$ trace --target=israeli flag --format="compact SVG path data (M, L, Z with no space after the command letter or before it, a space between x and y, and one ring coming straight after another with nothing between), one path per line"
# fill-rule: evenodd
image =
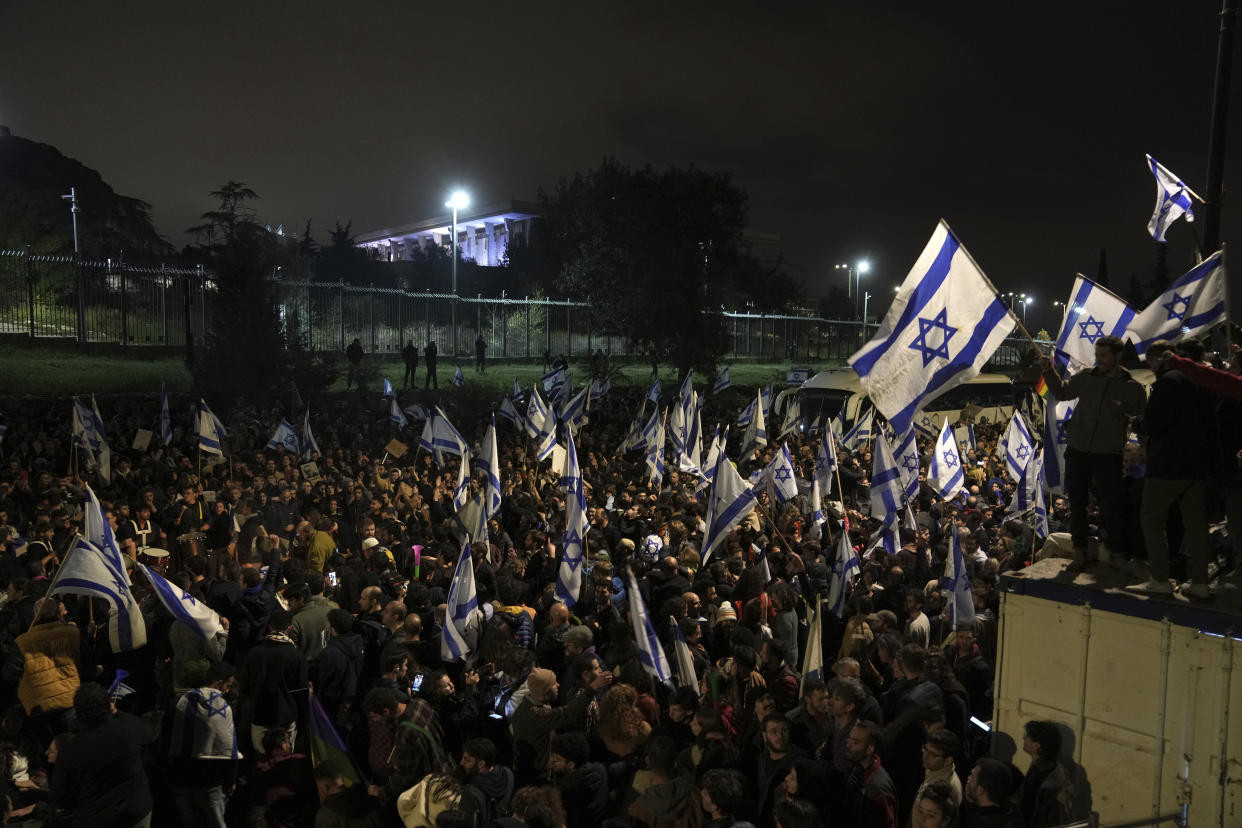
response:
M950 534L951 540L950 553L947 559L944 575L941 581L941 588L948 591L949 628L955 631L959 625L975 623L975 617L971 584L966 568L960 540L960 531L954 522Z
M304 412L301 447L302 447L301 459L305 462L312 460L315 454L323 455L319 448L311 430L309 408L308 406Z
M681 471L702 477L702 471L699 465L702 452L702 436L701 413L703 405L703 401L699 399L696 392L692 392L691 407L686 430L685 445L682 453L678 458L678 467Z
M937 436L937 430L935 426L935 422L930 414L921 411L916 413L915 417L913 421L913 426L918 435L933 439Z
M91 410L93 418L95 431L101 441L107 442L108 438L103 419L100 413L94 394L91 394Z
M567 429L576 433L580 428L589 423L589 396L590 386L585 386L576 394L565 402L562 411L561 420Z
M523 399L524 394L523 389L516 378L513 381L512 397L515 401Z
M851 543L848 530L848 523L843 521L837 541L831 574L826 606L833 615L842 620L847 616L849 594L853 580L861 571L860 561Z
M266 448L275 449L282 446L290 453L296 455L300 454L300 448L298 436L292 425L283 418L268 443Z
M382 396L390 397L394 396L393 387L389 379L386 376L383 380L383 385Z
M782 504L794 499L798 493L798 488L791 456L786 445L782 444L780 449L766 467L764 477L771 482L776 499Z
M647 440L646 473L648 485L658 489L662 484L665 469L666 415L660 417L656 432Z
M711 485L702 554L702 562L705 567L713 552L733 530L756 506L756 493L741 477L723 450L718 452Z
M1068 425L1076 405L1076 401L1056 401L1050 400L1045 409L1043 436L1043 471L1047 487L1054 493L1063 494L1065 477L1065 455L1068 444Z
M757 394L752 415L749 420L743 440L741 452L739 459L744 460L753 454L757 455L759 450L768 444L764 413L761 396Z
M554 404L569 394L570 388L570 380L566 369L558 367L543 375L541 383L550 401Z
M413 422L424 422L432 416L432 410L427 406L416 402L404 407L403 410L408 421Z
M536 443L536 458L541 461L551 454L552 448L555 443L556 423L555 415L542 398L537 389L532 389L528 403L525 421L526 434Z
M907 501L917 494L919 486L920 457L913 427L909 427L899 439L894 441L894 456L901 471L904 490Z
M158 417L158 427L160 438L165 446L171 445L173 438L173 432L167 394L163 382L161 385L161 400L160 409Z
M699 495L710 487L714 478L716 466L719 457L724 454L728 436L728 426L726 426L723 437L718 424L715 429L713 439L701 469L700 480L696 487L696 495Z
M823 509L823 499L818 477L812 479L810 496L811 500L811 513L807 536L811 540L819 540L822 536L823 525L827 524Z
M502 497L501 490L499 457L497 447L495 420L493 416L483 438L479 456L476 462L476 470L482 472L484 476L484 498L486 515L489 519L499 511Z
M1133 320L1127 332L1134 338L1137 352L1141 357L1154 341L1161 339L1175 342L1197 336L1226 319L1226 281L1223 249L1218 251L1182 276L1171 285Z
M871 517L881 521L882 525L875 534L871 548L881 546L890 554L895 554L899 546L897 528L904 498L904 488L901 469L897 464L887 440L882 438L874 441L873 460L873 472L871 478L870 495Z
M939 434L929 467L928 480L935 488L938 495L945 500L950 500L965 488L965 481L961 453L957 443L946 419Z
M47 595L74 594L88 595L104 599L112 605L114 612L110 613L108 625L110 642L115 651L134 650L146 645L146 628L142 612L132 593L128 577L123 568L119 573L108 559L108 555L88 540L79 536L60 567Z
M591 400L597 400L608 394L611 388L611 379L606 377L602 380L596 379L591 381L590 388L590 396Z
M1127 330L1135 317L1135 311L1116 295L1079 274L1076 278L1063 315L1063 319L1054 350L1054 361L1061 375L1095 365L1094 345L1105 334L1125 339Z
M465 381L463 372L460 366L457 366L453 377L451 381L453 385L460 388L464 387Z
M589 529L586 500L573 435L569 432L566 436L566 455L562 481L567 493L566 510L566 527L563 538L561 562L558 571L555 593L557 598L571 608L576 604L582 585L582 569L585 547L585 537Z
M408 425L408 421L395 395L390 401L390 418L397 426L399 431L405 429Z
M974 431L972 423L961 426L957 426L954 430L955 438L960 445L964 446L967 452L978 449Z
M798 432L801 421L800 403L797 398L790 398L787 403L784 416L777 439L782 440L795 433Z
M446 603L445 623L442 635L441 650L442 659L446 661L461 661L466 659L477 643L478 629L478 618L481 614L477 599L469 536L463 544Z
M902 285L873 339L848 359L871 399L899 433L909 426L916 412L938 396L977 375L1017 323L981 270L942 220Z
M831 494L838 461L835 446L835 438L831 430L825 430L821 436L819 448L816 456L814 478L819 485L822 492L826 494Z
M227 433L222 423L211 410L203 399L200 399L199 412L199 447L201 451L223 457L222 442Z
M647 400L658 404L661 392L659 379L657 378L653 383L647 394Z
M160 602L176 620L203 637L210 639L223 630L219 616L204 603L198 600L141 563L137 565L146 576Z
M1148 154L1146 158L1150 169L1156 181L1156 202L1154 211L1148 225L1148 231L1157 242L1166 242L1165 234L1169 226L1184 214L1188 223L1194 220L1190 190L1184 182Z
M1050 534L1048 522L1047 505L1044 490L1046 485L1044 474L1043 448L1041 448L1027 471L1032 483L1031 499L1034 516L1034 529L1036 537L1042 540L1047 538Z
M871 440L874 424L874 408L868 408L866 412L859 418L855 424L841 439L841 444L851 452L857 452Z
M467 453L468 444L465 440L449 421L441 409L437 406L433 410L432 415L426 422L420 437L420 448L428 451L438 466L443 466L443 453L462 455Z
M1006 468L1012 479L1017 482L1022 479L1023 472L1034 454L1034 443L1030 430L1020 412L1015 411L1004 439Z
M713 386L712 394L716 394L720 393L731 387L730 374L730 370L727 365L717 373Z
M520 431L525 430L525 422L523 417L517 410L511 398L506 396L502 401L498 409L497 413L502 417L509 421L512 425Z
M801 664L802 676L800 686L800 692L804 695L806 682L810 679L817 679L822 680L824 676L822 633L822 617L821 612L824 600L822 596L817 595L809 615L809 627Z
M669 623L672 631L675 656L676 678L677 687L693 687L697 690L699 686L697 672L694 667L693 654L677 620L669 615Z
M639 652L639 657L646 672L662 683L671 682L671 671L665 654L648 616L644 602L632 571L627 568L628 590L627 596L631 622Z
M469 451L463 451L459 464L458 477L453 496L452 503L455 511L459 512L463 509L470 497L471 468L471 457Z

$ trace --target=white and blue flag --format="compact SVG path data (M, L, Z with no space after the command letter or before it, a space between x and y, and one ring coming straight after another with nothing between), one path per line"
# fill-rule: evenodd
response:
M394 396L394 390L389 378L385 377L383 380L382 396L389 397Z
M797 482L791 456L786 445L782 444L773 458L766 467L764 476L772 484L772 491L778 501L782 504L794 499L798 494Z
M954 433L956 441L968 452L978 449L973 424L968 424L954 427Z
M802 673L800 691L804 694L807 680L823 680L824 676L822 633L822 618L821 611L825 601L822 596L816 595L813 607L808 614L809 627L800 668Z
M1068 401L1051 400L1046 404L1043 434L1043 471L1046 485L1051 492L1064 494L1065 468L1065 455L1068 444L1068 425L1076 405L1076 400Z
M1064 312L1062 324L1053 353L1053 360L1061 376L1095 364L1094 348L1097 340L1104 336L1109 335L1124 339L1127 331L1136 314L1120 297L1079 274L1076 279Z
M1157 198L1153 214L1148 225L1148 231L1157 242L1166 242L1165 234L1169 226L1184 214L1188 223L1193 221L1192 192L1183 181L1149 155L1146 156L1149 168L1155 178L1157 187Z
M693 687L697 690L699 686L697 672L694 667L693 655L677 620L669 615L669 623L672 631L675 656L676 678L677 687Z
M461 388L465 385L464 375L460 366L457 366L451 381L454 386Z
M944 500L950 500L965 488L965 480L960 449L946 418L932 454L928 475L928 482L934 486L937 494Z
M420 437L420 448L428 451L438 466L443 466L443 453L462 455L467 453L468 445L465 440L449 421L440 407L436 406L426 423Z
M843 522L838 536L830 579L828 596L826 606L833 615L842 620L846 617L850 590L853 580L861 571L861 565L850 539L847 522Z
M717 462L720 456L724 454L728 438L728 425L722 436L720 426L717 425L707 454L701 467L700 481L696 487L696 495L708 489L713 481Z
M400 431L404 429L408 426L408 421L396 397L394 395L390 401L390 418Z
M960 540L960 530L954 522L950 534L950 553L946 560L945 572L941 582L941 588L947 590L950 594L947 602L949 614L949 629L955 631L959 625L974 623L976 618L974 609L970 578L967 572Z
M1016 482L1022 479L1023 472L1033 456L1035 451L1034 444L1030 430L1025 420L1020 412L1015 411L1010 423L1004 439L1006 467L1011 478Z
M470 484L472 479L471 470L471 455L467 449L461 455L458 472L458 476L452 500L453 507L456 512L460 512L470 499Z
M1154 341L1162 339L1174 342L1198 336L1226 319L1226 284L1223 249L1213 254L1178 279L1140 313L1135 318L1129 327L1129 334L1134 338L1136 350L1141 357Z
M647 400L658 404L661 392L659 379L658 378L654 380L647 394L646 398Z
M745 517L755 508L756 494L748 483L742 479L736 468L723 450L718 451L711 485L706 522L706 528L701 556L703 565L707 564L713 552Z
M739 460L744 461L753 454L757 456L761 448L765 447L768 443L763 404L761 395L757 392L756 399L751 405L751 412L743 439Z
M173 438L173 433L166 389L162 382L161 389L161 400L160 409L158 417L158 429L161 440L165 446L171 445Z
M228 435L222 423L211 410L203 399L200 399L199 414L199 449L204 452L223 456L223 437Z
M606 376L603 380L595 379L590 382L590 396L591 400L597 400L607 395L611 389L611 379Z
M660 416L656 430L652 436L646 440L647 451L645 463L646 467L646 475L648 486L652 485L657 489L661 488L665 469L665 437L666 429L665 425L667 414Z
M310 423L309 406L304 411L301 447L301 459L305 462L313 459L313 455L317 454L322 455L312 432Z
M572 608L577 602L582 585L583 563L586 535L589 529L586 500L573 436L570 432L566 437L566 450L565 465L561 483L566 487L566 527L563 538L561 562L559 566L555 592L557 599Z
M524 396L524 392L520 384L516 378L514 378L513 383L512 396L515 401L521 400Z
M870 506L872 518L881 521L881 527L874 532L871 548L881 546L890 554L896 554L898 547L898 527L905 495L901 468L897 464L888 441L881 436L873 442L873 471L870 481Z
M713 386L712 394L717 394L726 390L731 386L730 375L730 370L727 365L717 373Z
M496 418L492 417L482 441L479 456L475 462L476 470L484 474L484 510L488 518L494 516L500 509L502 496L501 491L499 457L498 453L495 423Z
M579 392L566 400L561 410L561 421L567 430L575 433L589 423L590 401L590 386L584 386Z
M79 536L60 567L46 595L77 594L102 598L112 604L113 610L109 617L108 626L110 642L115 651L135 650L146 644L146 626L141 610L132 593L128 576L122 567L119 572L109 560L109 555L85 538Z
M502 417L509 421L514 427L520 431L525 429L525 422L523 417L518 411L510 397L505 397L502 401L498 409L497 413Z
M627 596L632 626L638 648L640 660L646 672L662 683L671 682L671 671L663 649L651 623L633 571L627 568L628 590Z
M537 460L542 461L551 455L556 439L556 418L554 412L549 408L540 395L537 388L533 388L529 398L525 420L526 434L536 443L536 454Z
M477 643L478 631L477 619L481 612L478 605L470 543L468 535L461 550L446 602L445 623L442 635L441 656L445 661L461 661L467 659Z
M918 494L920 465L920 456L913 427L909 427L894 443L894 457L901 471L905 496L908 501Z
M296 455L300 454L300 446L298 436L292 425L287 420L282 419L268 443L266 448L275 449L282 446L290 453Z
M938 396L977 375L1016 324L1016 320L996 293L994 288L943 220L900 287L874 338L848 359L871 399L899 433L908 428L916 412Z
M823 509L823 499L818 477L813 477L810 490L811 512L807 535L808 539L817 541L821 538L826 519Z
M159 600L175 620L205 638L211 638L223 629L218 614L202 602L139 562L137 565L146 576Z
M837 466L837 457L835 445L835 436L829 428L822 432L820 443L815 462L814 480L819 484L821 492L825 494L831 494Z
M555 405L570 393L571 385L568 373L564 367L557 367L542 376L541 383L550 402Z
M858 419L854 425L840 440L842 446L852 452L857 452L871 440L874 426L874 408L868 408L866 412Z

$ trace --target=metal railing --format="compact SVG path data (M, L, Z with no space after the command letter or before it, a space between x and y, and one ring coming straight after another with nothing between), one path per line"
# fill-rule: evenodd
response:
M397 354L409 341L421 350L434 339L442 356L473 356L477 339L483 337L487 359L541 359L544 355L578 357L597 351L638 357L623 336L602 334L592 322L592 303L536 297L455 297L450 294L351 285L346 283L276 281L277 308L289 342L306 350L340 352L356 337L368 353ZM216 291L212 273L201 268L139 267L112 262L77 261L74 257L33 255L25 251L0 250L0 334L37 341L65 341L96 345L185 347L188 331L194 343L202 343L214 320ZM725 361L747 360L821 364L842 362L872 335L877 325L815 316L810 312L775 314L721 310L730 345ZM1010 371L1021 363L1030 345L1023 339L1011 338L997 352L990 367ZM453 302L457 302L457 331L452 332Z

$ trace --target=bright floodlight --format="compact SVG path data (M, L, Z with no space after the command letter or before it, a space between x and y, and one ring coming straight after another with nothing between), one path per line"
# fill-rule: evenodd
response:
M868 260L863 260L857 263L857 268L858 272L863 273L868 273L870 269L870 264Z
M445 206L450 208L463 209L469 205L469 197L464 191L456 191L451 196L449 201L445 203Z

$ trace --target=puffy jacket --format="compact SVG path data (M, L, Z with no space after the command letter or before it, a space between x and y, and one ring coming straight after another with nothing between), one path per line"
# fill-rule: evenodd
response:
M16 641L25 661L18 689L18 696L27 714L38 712L48 713L72 707L74 695L81 684L77 665L81 654L81 643L78 627L55 621L36 624L31 630L19 636Z
M1069 447L1081 452L1111 454L1120 454L1127 438L1129 418L1142 414L1146 401L1145 390L1125 369L1118 366L1106 372L1088 369L1078 372L1062 383L1053 372L1043 374L1053 395L1059 400L1079 400L1067 426Z

